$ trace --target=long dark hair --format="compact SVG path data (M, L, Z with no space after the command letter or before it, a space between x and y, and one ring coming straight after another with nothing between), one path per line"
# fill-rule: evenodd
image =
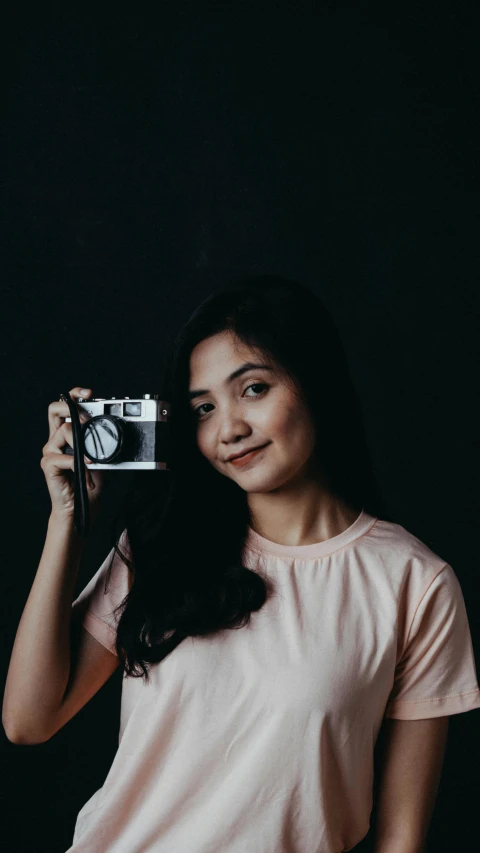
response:
M225 629L241 628L249 622L251 612L259 610L268 598L268 586L259 574L242 565L242 554L250 518L246 492L229 478L219 473L201 454L196 443L196 425L188 398L191 352L199 342L218 333L230 330L257 355L274 361L292 381L309 408L316 428L315 456L330 492L354 508L388 520L380 497L370 461L359 404L337 328L321 300L306 286L272 274L236 280L212 292L196 309L175 338L164 379L164 399L171 401L171 454L169 471L138 472L125 502L114 521L116 543L106 580L107 584L116 552L131 572L131 589L117 609L122 611L117 627L116 650L126 674L149 680L149 664L161 662L186 636L204 636Z

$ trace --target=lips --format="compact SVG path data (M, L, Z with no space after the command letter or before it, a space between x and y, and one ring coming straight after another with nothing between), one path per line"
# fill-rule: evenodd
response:
M237 462L239 463L244 459L257 452L267 446L268 446L268 442L267 444L253 448L247 451L241 455L233 457L227 460L233 464Z

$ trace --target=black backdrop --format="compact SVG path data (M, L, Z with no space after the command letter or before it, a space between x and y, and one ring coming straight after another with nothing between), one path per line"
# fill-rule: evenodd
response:
M475 121L478 110L477 21L466 5L432 9L359 3L156 3L155 13L114 10L109 17L59 4L3 22L5 71L2 172L2 301L4 522L2 620L2 684L17 628L41 555L50 503L39 461L47 435L47 405L65 389L85 384L101 397L158 391L159 371L174 332L211 288L238 273L277 272L307 283L317 291L337 320L361 400L375 469L391 515L453 565L464 592L477 662L480 645L478 618L478 428L474 413L477 391L478 340L477 249L474 210L478 207ZM121 679L116 673L86 707L48 743L32 747L11 745L2 731L2 836L9 836L8 853L63 853L71 843L76 815L85 801L103 783L117 747ZM472 756L479 743L477 714L453 715L442 781L429 836L429 853L470 849L478 835L475 808L480 792ZM80 592L109 548L109 521L118 497L119 475L112 474L101 516L87 546L77 586Z

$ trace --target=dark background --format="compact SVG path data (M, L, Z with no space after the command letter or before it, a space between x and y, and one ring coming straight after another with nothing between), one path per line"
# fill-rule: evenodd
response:
M361 402L374 466L390 515L452 564L463 589L477 662L479 658L478 475L478 267L477 208L478 21L471 4L432 6L350 3L175 3L156 3L155 11L129 12L113 7L110 15L60 4L4 22L2 198L2 309L4 510L2 620L2 680L3 684L16 631L41 555L51 505L39 461L48 436L47 407L64 390L84 384L100 396L157 392L162 363L174 333L211 289L236 274L272 272L306 282L320 295L338 323ZM2 838L9 837L7 853L62 853L70 846L77 812L107 776L117 746L121 678L117 672L85 708L45 745L12 745L1 730ZM479 745L477 714L452 715L442 781L429 836L429 853L471 849L478 834L476 821L480 791L474 755ZM77 584L80 592L110 548L109 523L123 480L112 472L101 515L88 543ZM371 833L358 850L370 851Z

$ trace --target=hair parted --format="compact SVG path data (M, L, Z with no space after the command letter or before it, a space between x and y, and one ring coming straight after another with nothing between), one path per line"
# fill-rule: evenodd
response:
M292 381L308 406L316 429L315 455L330 491L353 508L389 520L379 494L368 451L360 407L337 328L323 303L307 286L276 275L260 275L238 279L213 291L194 311L178 334L168 358L163 398L171 402L171 457L169 470L158 472L137 472L126 501L114 519L115 543L106 579L108 583L115 554L127 565L132 588L116 610L121 611L117 629L116 651L126 674L149 681L149 666L164 659L187 636L205 636L226 629L241 628L250 621L251 612L260 610L269 595L269 586L259 574L242 565L242 553L250 519L246 492L229 478L219 473L201 454L196 443L196 422L188 401L191 352L198 343L220 332L231 331L259 357L274 361Z

